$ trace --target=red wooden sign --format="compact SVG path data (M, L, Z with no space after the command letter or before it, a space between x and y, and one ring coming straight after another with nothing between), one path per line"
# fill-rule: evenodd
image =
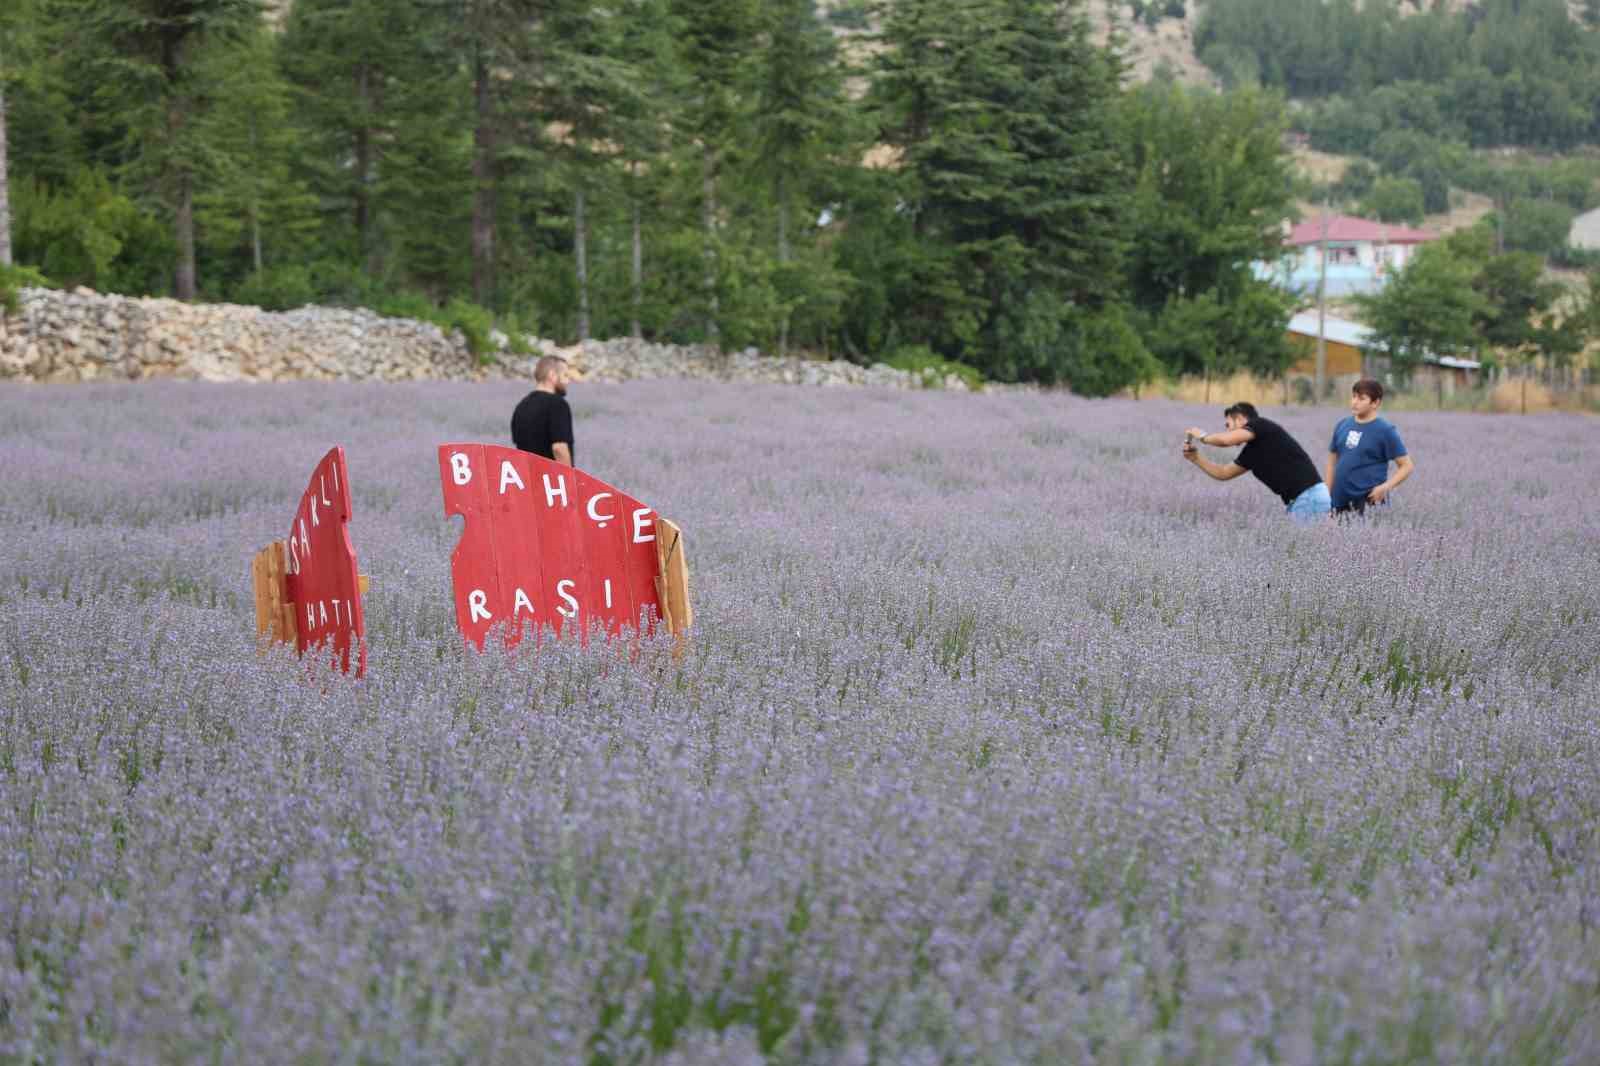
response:
M652 508L584 472L517 449L493 445L464 443L440 445L439 459L445 514L465 517L465 530L451 557L456 616L462 635L481 649L490 629L500 628L508 644L518 643L526 626L538 636L547 628L561 634L574 626L581 641L587 643L592 625L601 625L608 637L626 628L650 632L664 613L659 590L658 517Z
M286 548L285 589L294 613L297 652L331 643L344 671L350 671L353 652L357 677L364 672L366 654L360 577L348 527L352 509L344 448L335 447L317 464L295 514Z

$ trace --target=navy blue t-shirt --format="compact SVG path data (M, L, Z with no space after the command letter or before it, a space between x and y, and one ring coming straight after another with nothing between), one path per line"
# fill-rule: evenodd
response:
M1380 416L1366 423L1357 422L1354 416L1346 416L1335 427L1329 450L1338 455L1331 495L1335 509L1353 501L1364 499L1372 489L1387 479L1389 462L1408 453L1394 425Z

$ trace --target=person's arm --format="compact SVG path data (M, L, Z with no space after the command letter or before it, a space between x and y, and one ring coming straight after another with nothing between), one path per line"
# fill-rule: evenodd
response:
M1329 451L1325 466L1325 473L1324 482L1331 493L1334 483L1337 464L1339 457L1337 451Z
M564 465L573 466L573 426L571 408L563 398L556 404L551 421L552 456L555 461Z
M1401 455L1394 460L1395 468L1394 473L1385 481L1372 489L1369 494L1369 499L1374 503L1382 503L1387 496L1391 492L1408 478L1414 470L1414 464L1408 455Z
M1202 456L1197 448L1187 447L1183 450L1183 456L1215 480L1225 481L1237 478L1248 471L1237 463L1218 464L1211 461Z
M1255 440L1255 435L1251 430L1244 428L1223 430L1209 433L1197 427L1192 427L1186 431L1186 435L1199 443L1220 447L1231 447L1245 444Z

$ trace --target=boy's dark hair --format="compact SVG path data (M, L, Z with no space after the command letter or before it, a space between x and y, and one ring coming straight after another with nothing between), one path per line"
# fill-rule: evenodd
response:
M1257 410L1254 405L1248 402L1236 402L1224 410L1224 417L1241 416L1248 421L1255 421L1259 416Z
M1374 402L1381 402L1385 391L1382 383L1374 379L1360 379L1352 387L1352 393L1361 395Z

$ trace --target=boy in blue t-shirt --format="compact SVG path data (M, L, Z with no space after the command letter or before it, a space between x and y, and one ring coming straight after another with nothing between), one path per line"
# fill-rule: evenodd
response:
M1389 494L1410 476L1415 467L1395 426L1378 415L1384 391L1381 382L1364 378L1353 385L1350 403L1351 416L1343 418L1336 426L1330 444L1326 477L1335 513L1363 513L1368 506L1385 503ZM1391 460L1395 466L1393 475L1388 474Z

